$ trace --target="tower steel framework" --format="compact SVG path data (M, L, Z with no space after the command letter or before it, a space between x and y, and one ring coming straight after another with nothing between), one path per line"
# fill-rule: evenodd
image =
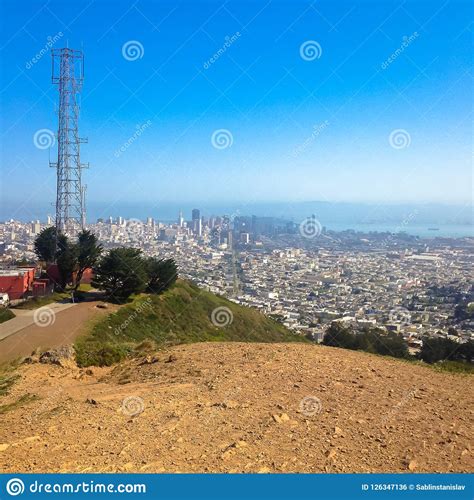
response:
M80 145L88 140L79 137L78 124L80 108L79 97L82 87L84 75L84 59L82 51L68 48L61 48L52 50L52 83L58 85L59 98L57 144L57 162L51 162L50 166L56 168L57 172L56 217L55 224L59 231L72 236L85 226L85 188L82 184L82 168L88 168L88 164L81 163L80 156Z

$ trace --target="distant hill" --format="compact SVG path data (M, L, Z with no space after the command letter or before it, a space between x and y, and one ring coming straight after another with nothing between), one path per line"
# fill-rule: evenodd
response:
M306 341L303 337L293 334L282 325L263 315L254 309L240 306L224 298L205 291L185 281L179 280L174 286L162 295L141 295L132 302L93 325L89 333L77 339L75 346L79 366L107 366L120 361L130 354L163 346L187 343L217 341L261 342L283 342Z

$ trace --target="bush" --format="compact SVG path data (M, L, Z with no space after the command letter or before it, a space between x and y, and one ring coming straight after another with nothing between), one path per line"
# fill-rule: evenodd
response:
M422 348L418 355L418 358L428 363L434 363L445 360L450 361L458 361L472 363L474 358L474 342L471 341L461 344L450 339L446 338L442 338L424 337Z
M455 373L474 374L474 365L471 363L462 362L454 361L440 361L432 365L435 369L439 371Z
M92 365L101 367L106 366L110 366L121 361L127 356L128 352L121 344L93 344L89 343L84 345L79 342L75 344L76 354L76 359L78 366L83 367Z
M322 344L329 346L351 349L356 349L355 335L352 334L349 328L344 326L338 322L333 322L325 333Z
M408 347L402 338L393 332L386 334L375 328L368 329L360 333L354 333L349 327L341 325L339 322L333 322L325 333L323 340L323 344L328 346L344 348L354 350L361 350L367 352L401 358L408 358Z
M4 322L15 317L14 313L9 309L2 306L0 306L0 323Z

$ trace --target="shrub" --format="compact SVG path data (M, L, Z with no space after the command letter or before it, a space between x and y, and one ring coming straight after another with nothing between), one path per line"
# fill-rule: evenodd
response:
M362 350L367 352L403 358L407 358L409 354L407 345L401 337L392 332L386 334L375 328L368 329L360 333L354 333L351 328L340 324L339 322L333 322L325 333L323 340L323 344L328 346L344 348L354 350Z
M435 363L442 360L453 361L463 361L471 363L474 358L474 342L471 341L461 344L450 339L446 338L428 337L424 337L422 348L418 355L418 358L428 363Z

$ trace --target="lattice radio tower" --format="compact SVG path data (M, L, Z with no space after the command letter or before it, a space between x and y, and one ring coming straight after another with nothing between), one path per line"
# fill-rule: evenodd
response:
M58 125L57 140L58 149L57 162L51 162L50 166L57 169L56 217L55 223L58 230L73 237L85 224L85 186L82 185L81 172L83 168L88 168L88 164L82 164L80 160L80 143L86 143L87 139L79 138L78 123L80 107L78 99L81 91L84 75L84 59L82 51L67 48L52 49L52 83L58 85L59 95Z

